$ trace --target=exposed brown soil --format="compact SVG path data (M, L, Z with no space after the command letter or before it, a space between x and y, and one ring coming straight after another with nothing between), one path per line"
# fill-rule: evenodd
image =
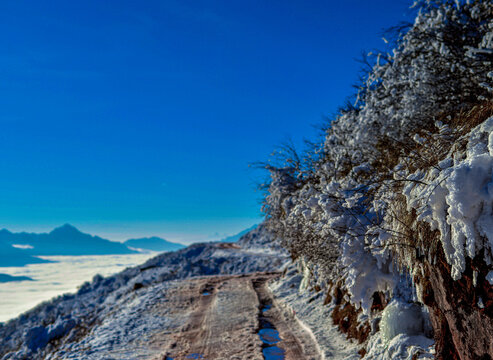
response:
M279 276L279 273L257 273L259 274L228 276L214 276L192 279L183 282L174 297L176 300L175 305L180 307L180 311L186 314L187 318L183 325L171 334L165 334L161 337L157 335L152 346L160 346L166 351L157 359L161 360L170 359L178 360L193 359L226 360L241 359L263 360L262 343L258 335L260 309L261 303L269 302L273 306L266 312L270 322L276 327L281 338L279 345L285 352L285 360L320 359L312 339L299 325L293 317L286 316L277 308L276 303L266 285L268 281Z
M356 309L355 306L343 298L347 293L342 288L342 282L338 282L337 284L331 284L329 290L323 304L329 304L334 298L335 306L331 314L332 319L335 325L337 325L340 331L345 334L348 338L357 340L360 345L368 339L371 329L369 322L361 323L358 322L358 315L361 311L361 309ZM386 304L384 295L375 293L373 299L372 311L374 306L383 308ZM379 305L375 305L377 301Z
M361 309L356 309L353 304L346 302L336 305L332 313L332 318L334 322L338 327L341 332L346 334L348 338L356 339L360 345L367 340L371 330L370 324L366 322L361 325L358 321L358 315L361 311Z

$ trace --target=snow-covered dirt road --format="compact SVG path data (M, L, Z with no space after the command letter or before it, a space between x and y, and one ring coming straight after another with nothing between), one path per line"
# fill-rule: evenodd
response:
M278 273L258 273L249 275L227 276L215 276L189 280L176 290L175 296L177 306L175 311L186 314L187 320L173 335L157 336L154 344L169 350L155 359L172 359L176 360L195 359L250 359L255 360L270 359L320 359L317 348L309 334L299 326L292 315L281 312L266 285L267 281L278 276Z
M267 282L280 276L278 271L286 266L287 257L276 251L249 246L242 247L235 244L220 243L216 244L197 244L175 253L162 254L141 265L107 278L96 276L91 283L83 284L76 294L67 294L40 305L21 316L5 324L0 324L0 359L7 360L43 359L47 360L82 359L93 360L126 359L158 360L201 359L320 359L318 348L312 336L296 321L293 311L279 306L267 286Z

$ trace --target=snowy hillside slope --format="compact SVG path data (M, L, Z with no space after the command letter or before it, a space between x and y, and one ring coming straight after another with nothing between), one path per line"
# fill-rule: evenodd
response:
M82 285L76 294L66 294L40 305L17 318L0 325L0 359L11 359L79 358L95 353L93 359L106 358L112 348L122 349L122 345L141 335L154 327L164 326L160 321L169 321L164 318L150 318L146 313L145 308L159 300L168 287L179 286L179 280L196 276L227 274L239 274L277 270L285 263L286 258L274 252L249 251L238 246L225 244L196 244L179 251L160 255L139 266L127 269L120 273L106 278L95 276L93 280ZM117 318L113 320L117 327L105 328L104 321L115 314Z
M272 233L268 230L266 224L260 224L241 237L238 241L238 245L250 251L268 252L270 251L276 253L276 252L281 253L287 255L286 251L281 245L281 241Z

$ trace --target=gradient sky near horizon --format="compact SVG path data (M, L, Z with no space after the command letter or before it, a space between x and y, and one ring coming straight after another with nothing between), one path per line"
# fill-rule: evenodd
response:
M357 81L360 64L356 61L363 51L387 48L381 38L383 29L413 19L408 0L289 1L285 0L217 1L166 0L162 1L42 1L7 0L0 3L0 225L14 231L46 231L65 223L71 223L83 231L117 240L140 236L156 235L183 242L214 239L230 235L261 221L259 198L254 185L262 176L248 167L249 163L266 160L275 146L289 139L299 145L304 138L315 139L316 133L312 125L333 114L354 91L351 86Z

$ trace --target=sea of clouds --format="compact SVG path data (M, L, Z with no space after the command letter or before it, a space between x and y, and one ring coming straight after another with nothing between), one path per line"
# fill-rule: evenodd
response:
M35 306L41 302L62 294L76 291L81 284L92 279L95 274L106 276L116 273L128 267L138 265L157 254L151 253L145 254L90 256L47 256L41 258L56 261L52 263L27 265L22 267L0 267L0 273L16 276L28 276L35 281L27 281L0 283L0 322L4 322L19 315Z

